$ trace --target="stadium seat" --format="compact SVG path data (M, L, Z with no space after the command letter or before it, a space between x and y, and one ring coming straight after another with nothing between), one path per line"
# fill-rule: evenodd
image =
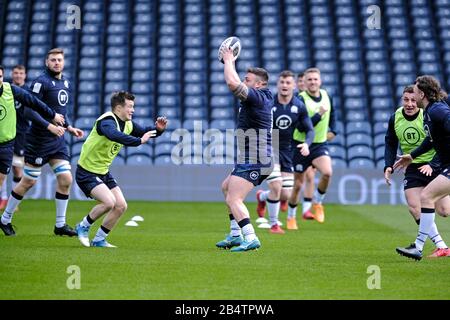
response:
M351 133L359 133L357 132L371 134L371 128L369 122L359 121L357 122L351 122L347 123L346 128L346 132L348 136Z
M147 165L151 165L152 163L152 157L148 156L144 154L135 154L133 155L129 155L126 160L126 164L129 165L136 165L140 166Z
M351 160L355 158L365 158L372 159L373 157L373 151L371 147L367 146L357 145L358 146L353 146L347 149L347 157L350 161Z
M353 169L374 169L375 167L374 162L371 160L363 158L356 158L349 161L349 167Z
M347 147L350 147L356 145L360 145L371 146L372 144L372 140L370 135L366 133L351 133L347 135L346 140Z
M332 166L335 169L346 169L347 167L347 162L345 160L338 158L331 158Z

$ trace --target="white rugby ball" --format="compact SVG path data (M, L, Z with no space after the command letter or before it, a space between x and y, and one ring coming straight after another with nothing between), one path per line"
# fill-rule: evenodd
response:
M224 40L220 46L218 52L218 58L221 63L224 63L223 58L223 50L226 48L231 48L233 51L233 57L234 55L233 61L234 61L239 57L241 49L241 42L239 38L234 36L233 36Z

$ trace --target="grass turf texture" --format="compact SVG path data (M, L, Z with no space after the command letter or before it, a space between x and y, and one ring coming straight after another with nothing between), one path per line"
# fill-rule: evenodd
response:
M217 249L215 245L229 230L229 221L223 203L157 203L130 201L128 210L108 239L117 249L82 247L77 238L53 236L54 205L52 201L27 200L23 202L13 222L17 227L17 237L0 236L0 299L260 299L450 299L450 287L445 279L450 278L450 258L427 259L417 262L395 254L395 246L407 246L416 237L417 227L404 206L352 206L326 205L326 220L323 225L316 222L299 220L299 231L289 231L284 235L272 235L265 229L256 229L263 246L257 251L237 253ZM70 201L69 206L68 223L73 227L95 203ZM69 290L65 284L69 276L66 269L71 265L78 265L81 271L81 290ZM368 276L367 268L372 265L380 266L381 273L381 290L368 290L367 285ZM436 220L443 239L450 243L450 220L436 216ZM137 213L146 219L137 227L127 227L123 224ZM427 240L425 256L435 248ZM254 204L249 204L253 221L256 217ZM91 240L100 224L96 222L91 230ZM282 213L280 219L285 222L286 213Z

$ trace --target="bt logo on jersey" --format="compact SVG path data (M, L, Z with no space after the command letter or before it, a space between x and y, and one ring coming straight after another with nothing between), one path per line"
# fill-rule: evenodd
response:
M276 120L276 126L280 129L284 130L289 128L290 127L292 123L292 119L289 116L285 115L280 115Z
M60 90L58 93L58 101L61 106L65 106L68 102L69 99L68 94L65 90Z

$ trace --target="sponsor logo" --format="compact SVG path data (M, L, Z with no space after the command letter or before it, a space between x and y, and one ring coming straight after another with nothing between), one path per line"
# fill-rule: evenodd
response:
M403 137L408 144L411 145L415 145L419 142L420 138L420 134L418 130L416 128L412 127L409 127L405 129L403 133Z
M287 129L291 126L292 122L292 118L287 115L282 115L277 118L275 123L278 128L283 130Z
M257 180L259 177L259 172L257 171L252 171L249 175L252 180Z
M69 98L68 93L64 90L60 90L58 93L58 101L61 106L65 106L68 102Z
M6 117L7 113L6 107L2 105L0 105L0 121L4 119Z

